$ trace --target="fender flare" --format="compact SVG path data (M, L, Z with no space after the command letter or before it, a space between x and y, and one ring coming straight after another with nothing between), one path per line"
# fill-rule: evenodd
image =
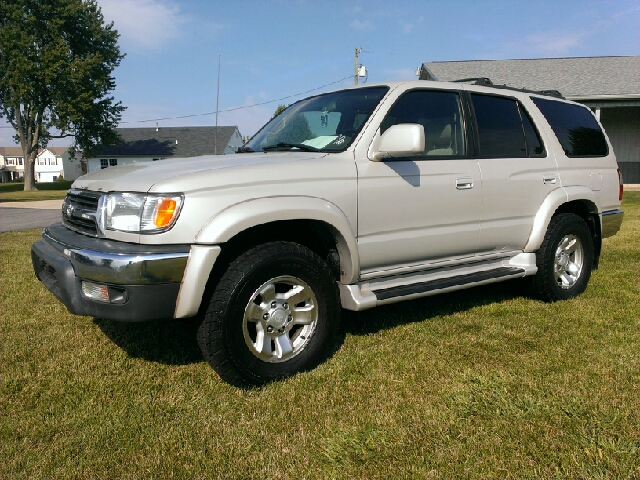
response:
M336 205L328 200L316 197L298 196L273 196L247 200L230 206L215 214L196 235L195 244L221 244L228 241L241 232L254 226L278 221L295 220L314 220L322 222L330 228L335 239L340 259L341 283L352 283L356 281L359 274L359 258L356 238L352 226L344 212Z
M542 203L535 217L529 238L524 248L524 252L535 252L541 245L547 230L550 221L556 210L562 205L566 203L578 200L584 201L588 206L589 213L598 213L599 209L596 197L592 190L583 186L572 186L568 187L560 187L549 193Z

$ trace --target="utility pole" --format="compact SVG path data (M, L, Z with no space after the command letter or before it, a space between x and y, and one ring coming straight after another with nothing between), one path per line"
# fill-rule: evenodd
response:
M362 52L362 48L355 48L355 59L354 80L354 85L358 85L359 71L359 61L358 57L360 52Z
M220 81L220 54L219 56L218 75L217 83L217 87L216 110L216 118L214 138L214 155L217 155L218 146L217 142L218 124L219 99Z

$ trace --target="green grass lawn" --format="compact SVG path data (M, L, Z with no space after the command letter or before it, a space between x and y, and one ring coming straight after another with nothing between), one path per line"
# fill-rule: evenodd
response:
M34 277L29 256L30 244L40 236L37 230L1 234L0 310L1 314L0 478L421 478L581 478L640 478L640 192L627 192L624 201L625 219L621 233L604 241L600 269L594 273L585 295L569 301L547 304L521 296L521 283L509 282L345 315L340 342L332 357L316 369L259 389L244 391L223 384L204 361L196 345L194 322L124 324L71 315Z
M72 183L71 181L58 181L54 182L40 182L36 183L37 191L32 191L24 192L24 183L12 183L0 184L0 202L17 202L60 199L64 199L65 196Z

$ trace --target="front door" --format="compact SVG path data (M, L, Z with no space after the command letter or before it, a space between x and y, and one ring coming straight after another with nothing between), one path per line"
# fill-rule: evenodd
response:
M441 91L420 89L407 92L400 97L381 124L380 134L393 125L405 123L419 124L424 127L426 141L424 154L415 157L390 159L376 163L365 158L357 159L358 175L358 241L362 274L380 274L419 269L449 259L473 257L478 245L481 208L481 178L477 160L467 157L467 138L460 94L456 91L446 90Z

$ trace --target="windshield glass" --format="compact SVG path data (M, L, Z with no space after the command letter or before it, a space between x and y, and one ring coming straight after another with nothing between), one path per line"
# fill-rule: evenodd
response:
M389 87L369 87L335 92L307 98L292 105L264 126L244 147L244 151L279 150L298 149L308 151L336 152L345 150L349 146L386 92Z

